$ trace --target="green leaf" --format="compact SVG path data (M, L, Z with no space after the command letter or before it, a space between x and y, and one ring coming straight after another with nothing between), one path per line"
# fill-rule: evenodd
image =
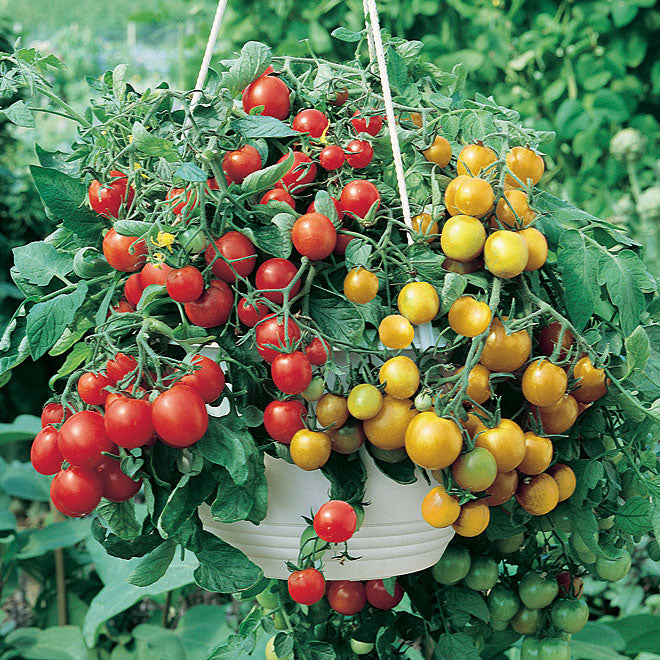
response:
M500 507L492 507L490 513L490 520L486 532L488 539L492 541L513 536L525 530L523 522L517 522L512 519L512 516L505 511Z
M605 554L598 544L598 524L594 513L592 509L571 507L571 510L575 524L575 528L578 534L590 550L599 556L605 556Z
M85 300L87 293L87 285L84 280L79 282L75 291L69 294L62 294L45 302L35 304L30 310L27 317L27 336L31 356L36 360L47 352L55 343L73 320L75 313Z
M234 61L229 70L223 73L221 79L222 86L228 89L231 96L235 96L241 92L246 86L262 75L271 62L271 53L269 48L262 43L254 41L249 41L242 47L240 57Z
M137 238L148 234L151 232L155 232L157 228L153 223L134 220L119 220L114 223L113 227L117 233L125 236Z
M136 567L126 579L129 583L139 587L144 587L152 584L161 578L165 575L174 557L177 545L172 539L167 539L150 553L144 556Z
M467 287L468 281L466 277L460 274L451 272L447 272L444 277L444 280L440 294L441 304L439 313L442 315L446 314L451 306L463 293Z
M490 613L482 595L472 590L459 587L453 587L444 593L444 598L450 611L457 610L462 610L486 622L490 621Z
M625 335L631 334L638 324L641 314L645 307L644 296L639 283L646 279L646 270L644 264L635 253L630 250L623 250L616 255L609 253L601 253L598 260L598 284L605 285L612 302L618 309L621 327Z
M102 217L93 212L86 206L87 188L81 181L55 169L48 168L31 165L30 170L39 194L44 204L52 215L57 219L63 222L64 226L76 234L82 239L99 243L104 223Z
M35 151L41 166L47 168L55 169L74 177L78 175L80 167L78 163L67 161L71 154L59 151L51 152L44 149L39 145L35 143Z
M139 122L134 122L132 129L132 135L133 139L132 144L137 150L148 156L155 157L161 157L170 162L176 162L181 160L180 155L172 141L150 134L145 127Z
M32 440L41 429L41 423L39 417L32 415L19 415L10 423L0 423L0 445L19 441Z
M331 32L331 36L341 41L348 42L356 42L360 41L363 37L363 32L357 32L349 30L343 27L338 27Z
M96 509L96 513L102 517L107 523L112 532L122 539L130 539L140 534L140 526L136 519L134 502L131 500L123 502L110 502L103 499L101 503Z
M420 279L430 282L437 282L443 278L446 272L442 267L444 260L444 255L433 252L427 245L416 245L411 247L409 252L411 265L415 270Z
M74 331L67 329L49 352L49 355L56 356L63 354L73 347L93 325L91 321L84 317L80 317L77 321Z
M0 375L5 373L25 360L29 354L29 346L26 329L26 317L20 316L11 321L6 327L0 340Z
M480 655L471 637L464 633L445 634L439 637L435 651L434 657L441 658L448 660L480 660Z
M369 263L369 259L373 249L371 244L361 239L355 238L349 242L346 248L345 256L346 268L349 270L356 267L367 267Z
M615 514L615 524L623 531L633 535L642 534L649 531L652 527L651 514L651 504L647 498L639 496L633 496L626 501L622 506L617 507Z
M25 530L18 533L17 538L20 548L17 554L17 559L27 559L41 556L55 549L72 546L89 536L90 532L88 519L69 518L63 522L55 523L43 528L34 530Z
M112 76L113 94L116 100L121 101L123 100L126 90L126 85L125 78L128 65L126 64L119 64L113 69Z
M58 370L49 380L49 385L50 387L60 378L68 375L77 369L82 364L86 361L92 350L90 346L83 342L80 342L74 346Z
M85 645L80 628L76 626L55 626L43 630L29 629L19 629L10 633L4 640L7 644L17 646L20 650L20 657L26 660L89 660L88 650Z
M217 645L226 639L228 635L232 632L228 624L228 605L202 605L193 606L182 616L177 625L175 633L180 637L182 644L190 659L206 660Z
M360 503L364 498L365 486L367 477L365 467L358 453L347 455L338 454L333 452L321 470L331 484L330 498L344 501L354 504Z
M273 117L261 115L252 115L231 120L230 125L233 130L242 134L247 138L251 139L266 138L286 138L300 136L299 132L294 130L289 126L283 122Z
M242 190L246 193L253 194L272 188L289 170L293 166L294 160L293 152L289 152L286 158L281 162L259 170L248 175L244 180L241 185Z
M33 114L32 113L22 100L18 100L6 108L1 110L0 111L0 115L4 115L9 121L18 126L30 128L34 128L36 126Z
M627 366L625 378L635 371L643 371L645 368L651 353L651 348L649 338L646 332L642 326L638 326L630 335L625 338L626 361Z
M40 502L48 502L50 499L50 477L37 473L30 463L13 462L6 466L0 475L0 488L10 495L19 498Z
M568 230L561 235L557 263L562 276L562 284L564 292L565 303L571 319L579 331L583 329L593 314L595 306L600 297L600 290L595 275L598 271L599 257L597 248L588 243L580 232L575 230Z
M191 162L184 162L178 167L174 173L174 177L179 178L185 181L194 182L204 182L208 179L208 174Z
M290 213L278 213L271 219L271 223L267 225L256 225L252 229L246 228L242 230L248 237L252 239L256 246L263 251L276 257L287 259L290 255L292 250L291 230L296 219L294 215Z
M73 270L73 257L69 254L57 250L53 245L41 241L37 241L13 249L14 262L22 278L33 284L40 286L47 286L54 276L62 280Z

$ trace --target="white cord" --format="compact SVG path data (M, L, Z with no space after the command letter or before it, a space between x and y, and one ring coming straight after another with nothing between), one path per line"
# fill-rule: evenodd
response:
M195 90L191 98L190 110L192 111L201 98L203 86L205 82L208 71L219 32L224 13L228 0L219 0L215 16L200 69L195 86Z
M386 112L397 180L402 207L404 222L412 230L412 224L409 200L407 190L404 171L392 98L387 72L386 63L377 9L375 0L362 0L368 9L372 36L375 49ZM369 34L369 25L367 29Z

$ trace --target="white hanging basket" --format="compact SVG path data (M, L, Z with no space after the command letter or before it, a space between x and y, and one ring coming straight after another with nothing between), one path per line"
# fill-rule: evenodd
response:
M368 580L412 573L430 567L439 560L454 534L452 527L437 529L428 525L421 516L421 503L430 488L419 472L416 483L404 485L395 482L380 471L363 447L360 451L366 469L365 516L361 527L348 542L349 555L360 558L353 561L333 561L334 552L330 548L323 557L325 579ZM311 517L329 498L330 483L320 470L307 472L283 460L264 455L265 471L268 487L268 509L266 517L258 526L246 521L225 524L212 519L209 505L202 505L198 510L204 528L242 551L256 564L261 567L268 578L287 579L289 574L285 561L297 561L300 538L307 525L301 516ZM215 408L207 407L211 416L222 416L228 412L227 404ZM346 364L346 355L336 350L332 357L336 364ZM207 347L201 352L213 358L217 357L217 349ZM339 551L343 546L334 546Z

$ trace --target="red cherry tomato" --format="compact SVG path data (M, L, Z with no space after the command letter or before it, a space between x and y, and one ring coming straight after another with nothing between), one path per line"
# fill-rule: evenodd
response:
M366 167L373 160L373 148L369 142L361 140L353 140L346 146L346 160L350 166L357 169Z
M157 434L166 444L176 447L187 447L195 443L203 437L208 427L208 416L204 402L196 390L186 385L177 384L156 397L152 405L152 419L154 428Z
M288 171L276 185L276 187L286 187L289 191L296 192L300 192L313 182L316 176L317 170L316 166L308 156L299 151L293 151L294 161L291 167ZM286 154L277 161L277 164L285 160L289 156Z
M260 114L273 117L282 120L288 118L290 111L290 102L289 97L290 91L286 84L279 78L272 76L262 76L256 80L243 90L242 99L242 103L244 111L249 114L252 109L262 105L264 107Z
M352 181L345 185L341 192L340 201L341 206L345 213L349 213L360 218L364 218L373 204L377 203L376 210L380 204L380 195L376 186L368 181L359 179Z
M117 313L131 313L135 311L135 307L125 299L120 299L117 304L111 307L112 312ZM109 311L107 317L109 317L111 313Z
M63 459L58 447L58 431L52 426L48 425L37 434L32 444L30 459L35 470L41 474L48 475L55 474L60 471Z
M63 458L74 466L89 470L96 468L105 458L102 452L109 452L113 450L114 446L106 432L103 415L94 411L83 411L74 414L63 424L60 430L58 440L58 448Z
M256 273L255 280L256 287L259 291L261 296L271 301L281 305L284 300L284 295L280 290L286 288L297 274L298 269L291 261L280 258L272 258L261 264ZM298 279L289 293L289 301L299 293L300 289L300 279Z
M226 322L230 315L234 302L234 295L227 283L221 280L214 279L196 301L185 304L184 308L186 315L192 324L205 328L220 326Z
M337 218L339 223L343 219L344 215L343 211L338 200L331 197L337 213ZM315 206L315 202L312 202L307 209L307 213L315 213L316 211Z
M316 109L306 109L298 113L295 117L292 123L293 130L303 133L308 133L313 138L320 138L327 129L329 125L328 119L324 113Z
M102 480L95 470L85 470L75 466L71 466L65 470L60 471L51 482L50 489L51 500L58 510L65 515L72 517L82 517L92 512L99 503L102 496Z
M354 119L351 120L354 130L359 133L366 133L373 136L377 136L381 129L383 124L383 117L378 115L366 117L359 111L355 111L353 115Z
M330 543L341 543L346 541L352 537L355 532L357 521L356 513L353 507L346 502L339 500L332 500L322 505L314 517L313 524L315 532L321 539Z
M364 583L357 581L341 580L328 583L327 590L327 598L331 608L337 612L344 615L349 616L355 615L363 609L367 602Z
M291 353L280 353L274 358L271 368L271 376L274 383L281 391L287 394L298 394L305 390L311 382L312 378L312 370L310 364L304 353L298 351Z
M88 192L90 204L93 210L102 215L118 218L120 208L123 202L126 208L130 208L134 197L134 191L132 187L128 188L128 180L123 173L116 171L112 171L108 174L115 180L106 184L102 184L97 180L93 180L90 185Z
M348 90L346 88L337 91L335 97L331 100L327 101L332 105L336 106L340 106L344 104L348 99Z
M172 212L176 215L180 215L186 206L186 215L189 215L192 210L196 205L197 197L193 190L186 191L184 188L171 188L166 195L166 199L172 208ZM190 201L193 194L195 194L193 202Z
M306 356L311 364L318 366L325 364L327 360L332 354L332 350L328 342L316 336L304 350Z
M164 263L155 264L153 263L147 263L142 269L140 274L141 282L145 288L150 285L165 285L168 276L173 269L168 265Z
M196 355L192 357L191 364L198 368L191 374L183 376L179 381L180 384L186 385L192 387L201 396L205 403L210 403L217 400L221 394L225 386L225 378L224 373L219 364L207 356Z
M396 581L393 596L388 593L385 587L382 579L376 579L367 581L365 589L367 601L374 607L378 609L387 610L391 609L400 603L403 597L404 593L401 585Z
M339 255L345 255L346 249L349 243L357 237L351 236L341 233L337 233L337 242L333 253Z
M323 597L325 590L325 580L322 574L316 568L309 568L291 573L288 579L288 590L291 597L296 603L307 605L311 605L319 601Z
M205 259L207 264L213 263L212 270L214 276L226 282L235 282L237 274L246 278L253 270L256 264L257 257L254 245L244 234L236 231L229 231L215 241L215 248L212 243L206 248Z
M146 261L146 256L148 252L146 243L142 240L138 240L134 237L124 236L116 232L114 228L111 228L104 237L102 246L104 256L112 268L124 272L133 272L138 270Z
M302 256L306 256L312 260L320 260L330 256L336 244L336 231L332 222L325 216L319 213L309 213L299 217L295 222L292 229L292 241L296 249Z
M128 302L136 307L141 297L143 291L145 287L142 283L140 272L129 275L124 285L124 295Z
M237 184L241 184L248 175L262 169L262 162L261 157L257 149L250 145L245 145L239 149L226 153L223 158L222 163L222 170Z
M204 289L204 280L202 275L196 267L191 265L187 265L182 268L171 270L167 276L166 283L167 292L172 299L178 302L183 303L193 302L199 298L202 294Z
M273 401L267 405L264 411L264 426L269 436L276 441L285 444L290 444L293 435L298 431L304 428L304 421L308 416L307 408L299 401L290 400L286 401Z
M279 201L288 204L291 208L295 210L295 201L291 195L283 189L279 188L276 188L266 192L262 197L259 204L267 204L271 201Z
M108 393L106 388L112 384L110 380L106 374L101 372L97 373L87 372L80 376L77 385L77 389L80 396L83 401L91 405L103 405Z
M249 327L253 327L261 320L270 314L270 311L264 303L260 302L256 302L248 303L245 297L242 297L237 306L237 314L240 322Z
M138 365L137 360L133 357L120 352L106 363L106 372L112 386L115 385L123 379L128 374L136 369Z
M151 405L147 399L138 399L122 396L118 398L114 398L112 404L105 408L104 424L107 435L119 447L130 449L145 445L154 436L154 429L151 416Z
M53 402L45 405L42 411L41 418L41 425L43 429L50 424L57 424L62 423L65 417L68 418L71 414L71 412L67 410L65 416L64 409L60 403Z
M290 347L301 338L300 329L293 319L289 317L286 326L286 332L283 318L278 318L276 315L272 314L259 323L256 327L256 337L257 350L260 356L267 362L271 363L280 353L267 345L272 345L284 349Z
M121 470L120 461L108 457L97 469L102 485L102 496L106 499L113 502L122 502L127 501L133 497L140 489L142 480L136 482L127 475Z
M332 171L341 168L346 159L346 155L340 146L336 145L329 145L322 149L319 155L319 163L325 170Z

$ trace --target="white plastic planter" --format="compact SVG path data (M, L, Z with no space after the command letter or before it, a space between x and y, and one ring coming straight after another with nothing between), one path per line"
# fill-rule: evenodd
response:
M334 552L330 548L323 558L325 578L329 580L345 579L362 580L382 578L411 573L430 567L439 560L454 534L452 527L437 529L430 526L421 517L421 502L431 488L420 474L416 483L405 485L396 483L379 470L363 447L361 454L367 473L364 522L359 530L348 542L349 556L360 558L353 561L332 559ZM266 518L257 526L249 522L222 523L212 519L209 506L202 504L198 513L206 529L242 551L256 564L262 568L266 577L286 580L290 574L284 562L297 560L301 535L307 525L301 516L311 517L329 498L330 484L321 471L307 472L285 461L265 455L265 472L268 485L268 510ZM209 409L209 415L220 416L227 413L224 406ZM332 356L336 363L345 364L345 357L337 352ZM211 357L215 357L215 349L209 347L203 351Z

